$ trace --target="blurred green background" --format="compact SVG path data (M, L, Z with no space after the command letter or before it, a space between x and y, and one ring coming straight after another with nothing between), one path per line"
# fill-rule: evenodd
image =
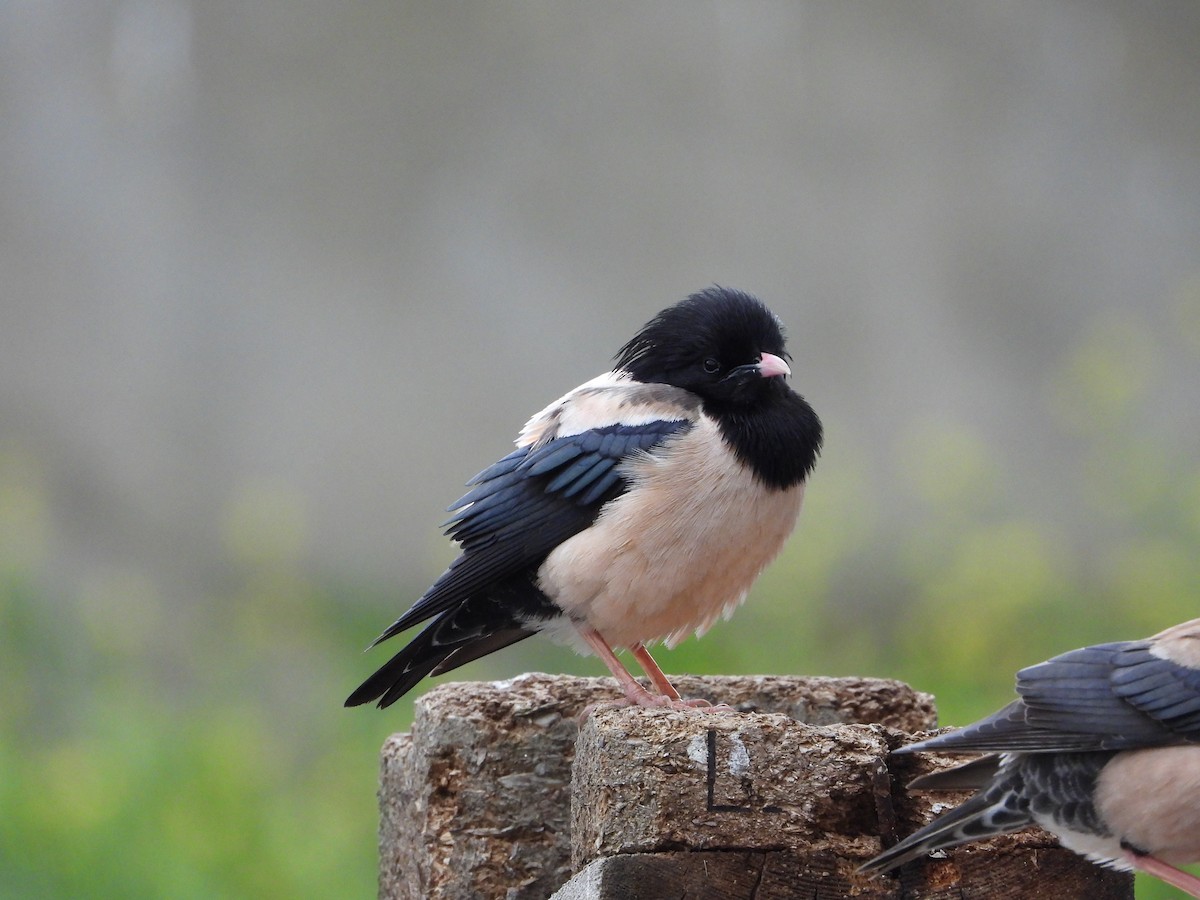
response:
M1085 643L1144 636L1199 614L1200 462L1200 7L1193 2L631 3L255 3L121 2L0 5L0 423L0 897L329 897L374 893L376 752L388 733L409 726L411 697L385 712L341 709L342 698L388 654L359 652L453 557L437 526L465 478L501 455L529 413L607 366L611 354L656 310L714 281L759 293L789 326L796 384L824 417L828 437L796 536L733 620L659 658L668 672L893 675L936 694L945 724L963 724L1008 701L1016 669ZM601 674L600 664L536 639L463 669L462 678L506 678L528 669ZM1172 896L1157 884L1139 883L1139 898Z

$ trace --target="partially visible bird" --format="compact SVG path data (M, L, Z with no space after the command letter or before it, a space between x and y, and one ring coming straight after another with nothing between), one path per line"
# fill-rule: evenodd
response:
M1138 869L1154 875L1194 897L1200 898L1200 878L1174 867L1200 861L1200 619L1194 619L1143 640L1103 644L1071 651L1017 673L1017 700L987 718L962 729L897 749L897 754L924 751L993 753L949 770L915 779L908 787L923 790L979 789L977 795L863 865L861 871L884 872L932 851L1038 824L1056 835L1062 845L1100 864L1123 870Z
M517 449L469 481L473 488L453 505L447 533L461 544L462 553L411 608L381 634L375 644L427 620L427 627L349 696L347 707L377 700L386 708L428 675L438 675L539 632L548 632L597 653L618 680L628 700L639 705L689 707L652 659L645 644L662 639L670 646L734 610L792 531L822 442L822 425L810 405L785 383L790 371L780 322L759 300L743 292L714 286L660 312L618 352L614 369L574 389L532 417L516 439ZM650 678L654 693L641 686L615 656L614 648L628 648Z

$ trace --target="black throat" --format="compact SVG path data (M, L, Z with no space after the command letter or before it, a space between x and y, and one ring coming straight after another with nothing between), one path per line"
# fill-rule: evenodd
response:
M740 408L705 405L705 409L717 422L722 435L741 462L750 468L758 479L767 487L780 490L790 488L804 481L814 466L822 445L823 433L821 422L812 407L799 395L789 389L774 391L752 406Z

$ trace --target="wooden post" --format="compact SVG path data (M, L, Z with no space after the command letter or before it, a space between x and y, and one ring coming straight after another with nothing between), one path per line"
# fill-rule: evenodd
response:
M619 698L614 680L528 674L508 682L441 685L418 700L412 734L392 736L382 749L380 897L386 898L477 898L588 900L679 896L768 899L778 897L977 897L1132 898L1131 878L1098 869L1035 831L951 852L946 860L912 864L897 878L862 879L852 869L879 850L932 816L931 801L959 802L961 795L909 796L898 786L926 769L928 760L897 757L890 772L887 750L936 724L932 699L898 682L875 679L725 677L673 679L684 695L731 705L735 710L703 713L601 708L592 712L580 733L578 717L587 706Z
M1057 900L1102 900L1133 897L1131 877L1101 869L1059 846L1051 834L1033 830L954 850L945 859L912 863L895 876L864 877L854 869L880 851L883 835L891 843L932 818L938 808L967 799L965 794L906 794L901 785L930 767L928 761L899 758L895 773L889 770L888 750L906 741L908 736L879 725L809 726L780 715L715 713L705 717L678 713L619 710L596 712L580 730L574 767L572 835L576 876L554 896L558 900L635 900L672 896L765 900L846 898L1053 898Z

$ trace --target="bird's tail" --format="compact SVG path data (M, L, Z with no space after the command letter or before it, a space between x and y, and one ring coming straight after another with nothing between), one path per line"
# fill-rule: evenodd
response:
M858 871L868 873L882 873L936 850L944 849L1017 830L1033 823L1027 805L1016 788L1001 781L991 788L980 793L861 866Z
M378 707L384 708L392 704L428 675L443 673L530 636L536 632L511 622L502 624L473 615L469 609L464 608L439 617L360 685L344 702L347 707L358 706L378 699Z
M380 709L388 706L412 688L435 668L451 653L452 649L441 651L435 647L435 632L439 623L435 622L364 681L345 701L345 706L350 707L362 705L378 699Z
M1003 764L1003 757L999 754L990 754L950 768L934 772L915 778L907 784L907 791L980 791L991 785L998 775Z

